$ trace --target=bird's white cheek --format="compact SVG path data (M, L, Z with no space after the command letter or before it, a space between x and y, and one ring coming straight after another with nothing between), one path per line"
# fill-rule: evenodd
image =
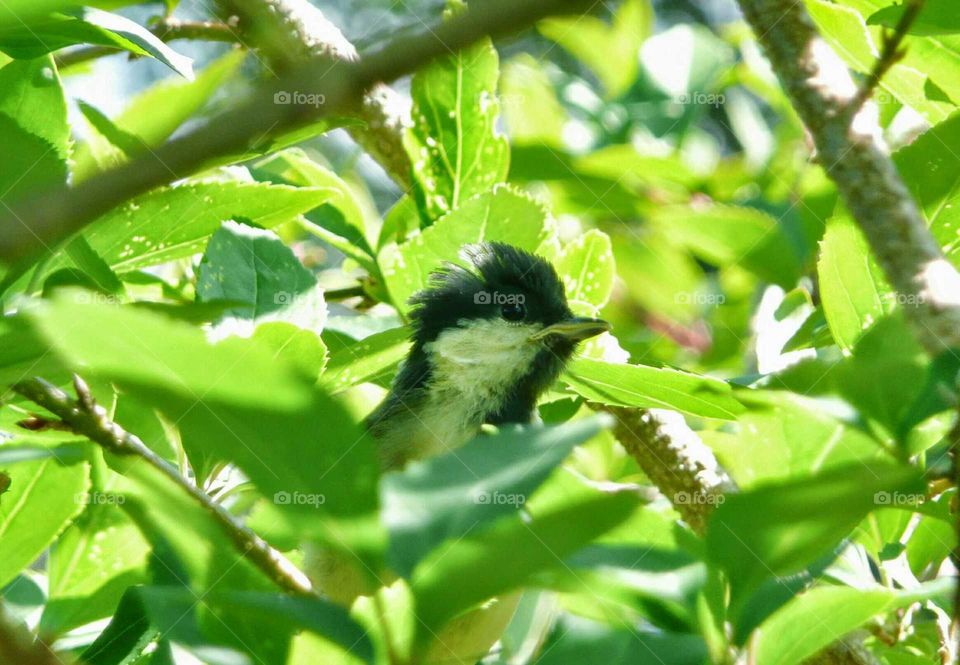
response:
M538 330L538 326L513 324L499 319L468 322L459 327L445 331L425 348L434 366L435 380L466 393L474 392L487 393L498 390L509 384L529 368L539 350L539 346L529 341L530 336Z

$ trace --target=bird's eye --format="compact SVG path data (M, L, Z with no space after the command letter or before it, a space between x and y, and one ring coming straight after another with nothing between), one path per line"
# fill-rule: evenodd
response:
M502 305L501 314L504 319L508 321L514 322L523 320L526 314L526 309L524 305L520 303L511 303Z

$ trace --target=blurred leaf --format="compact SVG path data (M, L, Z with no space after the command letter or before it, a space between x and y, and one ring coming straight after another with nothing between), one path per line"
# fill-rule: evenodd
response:
M762 483L811 475L836 466L874 459L882 454L882 449L871 437L830 415L821 403L787 391L740 390L735 394L747 411L738 415L735 432L713 431L700 432L702 438L714 449L722 463L741 488L750 488Z
M611 293L616 270L609 236L601 231L593 229L578 237L565 246L559 260L555 262L555 267L563 279L568 300L585 302L601 309L607 302Z
M390 533L390 561L392 569L407 577L422 559L441 543L460 538L489 522L520 510L528 498L574 447L600 431L600 420L595 418L554 427L509 428L492 437L480 436L455 451L409 465L401 472L385 475L381 487L384 521Z
M557 43L589 67L600 80L609 98L616 98L623 94L636 79L638 68L638 52L643 41L653 33L654 13L649 0L624 0L613 16L612 21L609 25L595 16L586 15L569 18L549 18L539 22L538 30L549 39Z
M111 147L116 142L99 127L94 127L87 141L78 145L74 155L73 176L78 183L99 170L105 170L119 165L129 156L159 145L208 102L215 92L237 72L248 54L243 50L233 50L206 66L192 82L174 78L162 80L133 97L123 112L109 121L108 129L113 128L121 136L134 138L137 142L121 153Z
M310 212L306 216L310 223L305 228L369 269L375 268L374 253L366 235L366 226L362 212L355 200L356 195L347 183L334 173L313 161L301 149L291 148L275 154L256 164L253 169L254 176L261 180L312 188L327 194L322 209Z
M418 644L428 642L433 631L461 612L496 595L522 585L534 573L557 565L559 561L625 520L637 508L639 497L632 487L598 489L581 481L565 483L563 494L552 494L548 501L527 503L527 516L512 516L500 519L481 534L468 534L459 540L442 545L417 566L413 576L412 585L416 605ZM487 570L488 574L479 575L475 572Z
M406 311L409 297L426 286L430 272L441 267L444 261L462 262L459 253L464 244L486 241L502 241L533 253L547 236L549 218L542 205L526 195L503 185L464 202L460 207L439 219L423 232L392 250L388 248L378 257L393 303L399 310Z
M254 340L273 350L274 358L286 363L302 372L305 378L313 382L318 379L326 364L327 358L327 350L319 335L311 330L281 321L260 323L253 332Z
M823 310L834 340L844 350L851 350L865 331L885 314L892 311L894 294L870 251L865 238L848 213L842 210L828 220L827 227L821 246L821 253L817 267Z
M906 545L907 560L914 574L921 579L927 577L928 568L937 568L950 554L957 545L957 535L953 524L954 520L949 506L956 496L956 491L948 491L933 501L928 501L923 505L937 515L925 514L921 515ZM908 517L913 517L909 512Z
M765 280L779 285L788 290L794 286L801 273L800 259L790 240L777 220L758 209L714 204L706 208L683 206L668 206L657 209L652 221L673 240L684 245L698 257L719 267L739 265Z
M224 314L229 319L249 322L251 331L255 323L267 321L286 321L319 334L326 317L326 307L322 291L318 286L314 275L302 265L289 247L273 232L233 222L228 220L211 237L199 266L196 289L198 302L235 301L245 305L229 308Z
M15 58L22 59L34 58L73 44L84 43L115 47L139 55L150 56L160 61L187 79L193 79L192 60L178 53L144 27L122 16L90 7L68 9L13 26L0 27L0 50Z
M19 462L3 470L9 477L8 489L0 496L0 538L4 542L0 552L0 587L4 586L22 570L35 561L76 515L83 510L86 493L89 486L89 464L83 459L61 457L56 449L49 449L53 456ZM81 444L69 444L83 451Z
M916 35L935 35L960 32L960 15L956 11L956 5L949 0L926 0L918 15L909 26L908 33ZM867 25L882 25L892 29L896 28L903 14L905 3L890 5L870 15L867 20Z
M664 408L704 417L731 420L744 411L729 385L720 380L668 368L657 368L641 365L616 364L580 358L569 365L563 379L574 391L590 400L613 405L647 408Z
M404 143L413 165L414 191L425 225L458 208L471 197L486 192L506 178L509 160L509 147L505 138L499 134L496 125L499 114L497 87L499 72L499 57L490 40L485 38L469 48L439 59L417 71L411 83L413 125L404 136Z
M370 381L375 381L395 367L407 354L410 344L409 340L410 332L408 328L400 327L373 334L359 341L344 340L337 336L337 343L329 342L330 358L327 368L321 378L322 385L332 392L338 392L358 384ZM329 341L331 335L325 334Z
M877 496L886 493L923 493L923 484L915 468L861 463L833 468L817 475L760 486L742 493L729 495L709 518L706 539L708 555L711 561L726 571L732 587L731 604L736 607L742 604L748 594L767 578L794 574L829 552L872 510L885 502Z
M266 497L274 497L281 509L302 516L322 513L359 516L375 510L377 466L371 441L350 418L344 408L313 388L297 369L276 361L271 352L252 339L230 338L216 345L209 344L201 331L153 313L129 308L78 305L65 296L30 310L30 320L57 355L86 374L114 383L119 389L157 408L180 427L184 444L202 478L203 461L224 460L235 462ZM102 345L100 335L105 330L123 330L112 345ZM306 530L323 528L315 518L298 522ZM298 500L300 494L315 498L312 502Z
M945 593L949 580L942 579L916 589L899 591L878 587L871 589L859 589L847 587L825 587L813 589L799 596L772 616L759 628L751 650L757 662L774 665L792 665L802 662L836 640L838 635L844 635L865 623L872 617Z
M632 665L640 658L665 665L701 665L707 661L707 649L701 637L696 635L634 629L628 626L611 626L590 621L566 614L558 623L542 650L542 655L537 661L538 665L566 665L570 663L603 663L607 665Z
M4 147L4 158L0 164L0 204L8 206L38 190L55 185L64 185L67 180L70 133L67 121L67 108L60 80L50 56L28 61L14 61L0 68L0 142Z
M563 132L567 119L566 113L559 101L549 77L538 60L527 54L521 54L511 59L504 67L500 83L500 96L512 144L542 144L559 148L563 146Z

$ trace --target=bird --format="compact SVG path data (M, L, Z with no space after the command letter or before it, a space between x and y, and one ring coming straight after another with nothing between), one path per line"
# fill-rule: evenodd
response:
M612 329L609 323L600 319L575 316L568 303L562 280L547 259L505 243L485 242L462 247L463 263L446 262L430 274L425 288L410 298L411 347L385 397L363 422L377 446L384 472L399 471L408 463L454 450L479 434L483 425L529 424L536 420L538 398L553 384L575 352L578 343ZM472 663L480 659L502 633L518 605L518 593L495 598L457 618L442 630L423 662L429 665ZM312 581L331 600L349 606L357 596L376 592L346 554L325 548L307 548L304 561ZM378 575L381 583L389 586L392 575L387 570Z
M410 298L411 347L382 403L363 422L377 443L382 465L387 470L401 468L412 460L421 459L456 449L478 434L483 425L528 424L535 420L537 400L558 378L580 342L612 329L609 323L600 319L575 316L568 304L563 283L550 261L504 242L485 242L462 247L463 263L447 262L430 274L426 287Z

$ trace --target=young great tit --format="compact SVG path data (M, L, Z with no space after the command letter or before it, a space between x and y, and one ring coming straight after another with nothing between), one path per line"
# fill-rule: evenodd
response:
M477 434L482 424L530 423L534 417L538 397L556 380L579 342L611 329L607 321L574 316L569 308L562 283L553 266L544 259L507 244L492 242L465 246L462 252L472 268L449 263L432 273L427 287L411 298L412 347L384 401L368 416L365 424L378 441L384 468L400 468L409 460L423 458L458 447Z

